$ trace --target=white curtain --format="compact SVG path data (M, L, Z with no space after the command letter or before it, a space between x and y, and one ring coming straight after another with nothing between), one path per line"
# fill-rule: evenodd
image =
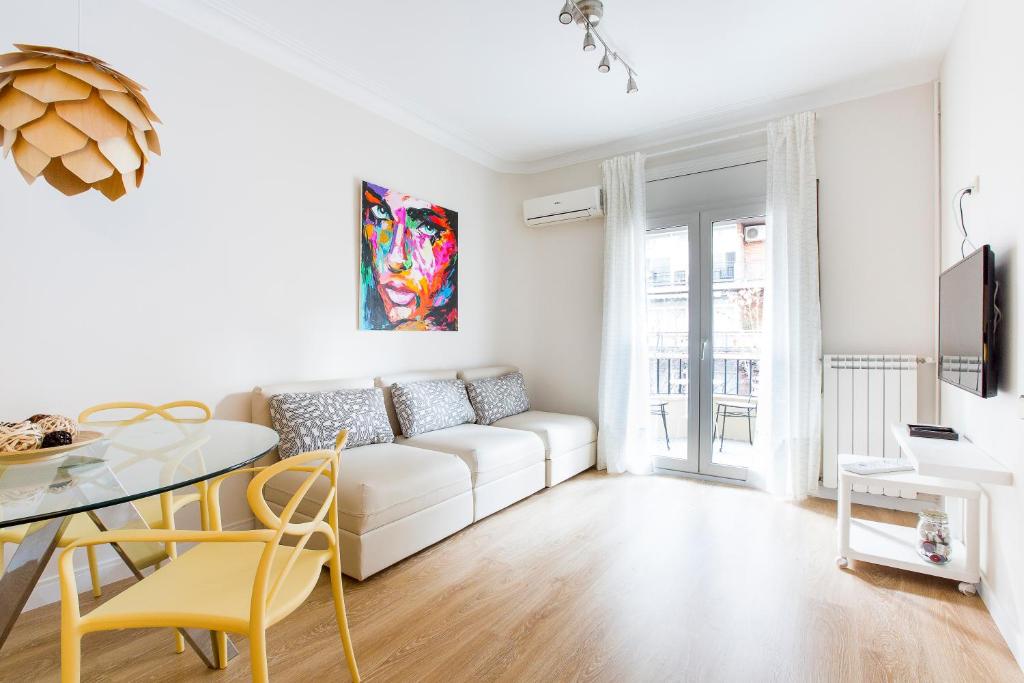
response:
M649 418L649 388L646 344L645 255L645 196L644 155L632 154L606 160L602 165L606 217L605 229L603 322L599 385L599 407L598 468L613 473L645 473L651 471L651 459L647 436Z
M759 473L766 488L776 495L794 500L802 500L818 486L821 445L821 338L815 149L815 115L809 111L771 123L768 127L767 192L767 246L768 284L765 301L765 337L767 342L763 375L761 448L766 457Z

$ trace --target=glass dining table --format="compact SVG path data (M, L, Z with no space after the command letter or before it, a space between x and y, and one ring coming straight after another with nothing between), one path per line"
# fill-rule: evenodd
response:
M154 418L127 424L92 424L82 427L102 433L102 438L43 461L10 463L0 460L0 528L29 524L28 531L7 565L0 582L0 649L54 552L73 514L86 513L101 530L147 528L133 501L186 487L251 464L278 445L278 433L261 425L228 420L174 421ZM163 543L127 543L113 548L139 580L144 570L168 559ZM198 629L180 629L186 641L211 669L220 665L212 633ZM229 660L238 653L229 640L227 654Z

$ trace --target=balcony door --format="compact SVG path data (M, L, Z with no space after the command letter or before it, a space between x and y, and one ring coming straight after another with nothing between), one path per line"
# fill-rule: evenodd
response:
M764 253L766 234L763 205L754 204L682 215L675 225L647 230L647 297L650 368L651 445L658 468L744 481L756 455L754 446L757 429L762 326L765 285Z

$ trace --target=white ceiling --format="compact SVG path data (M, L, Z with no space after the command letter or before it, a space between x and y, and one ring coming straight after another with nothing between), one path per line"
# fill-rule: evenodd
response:
M490 3L479 0L340 2L328 0L148 0L151 4L244 49L249 50L496 169L521 172L544 169L652 143L760 120L800 108L808 108L933 80L965 0L605 0L604 30L638 71L639 94L627 96L621 65L602 75L595 69L600 54L581 52L582 31L556 21L562 0L518 0Z

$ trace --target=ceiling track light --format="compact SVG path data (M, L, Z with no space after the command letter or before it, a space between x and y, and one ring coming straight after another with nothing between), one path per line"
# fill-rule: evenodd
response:
M585 35L582 51L589 52L596 50L596 43L593 36L592 32L588 29Z
M559 14L559 22L564 25L569 25L575 21L580 27L586 29L582 48L584 52L592 52L596 50L599 42L603 49L603 55L597 67L599 73L606 73L610 72L613 62L620 62L628 73L626 91L629 95L638 92L638 88L635 78L636 72L632 67L609 43L597 28L603 17L603 2L599 0L566 0Z
M564 25L570 24L573 22L576 9L574 4L569 0L566 1L559 15L559 22Z

